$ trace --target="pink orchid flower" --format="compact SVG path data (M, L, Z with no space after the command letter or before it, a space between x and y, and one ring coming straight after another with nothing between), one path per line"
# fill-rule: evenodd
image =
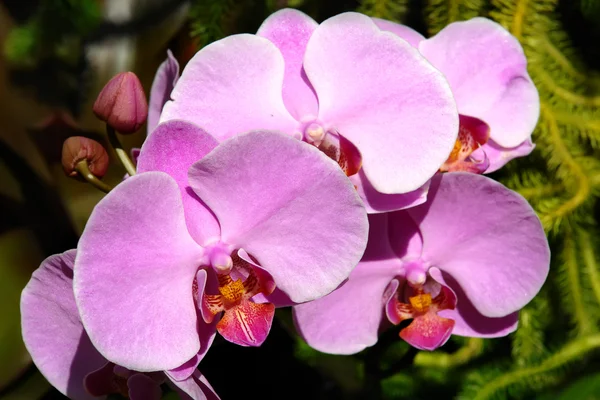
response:
M531 136L539 117L540 105L538 92L527 72L527 61L519 41L500 25L488 19L478 17L467 21L451 23L433 37L426 39L411 28L388 21L374 18L374 22L383 30L392 32L410 43L435 67L445 75L452 90L460 115L460 134L450 157L442 167L443 171L467 171L479 173L496 171L512 159L529 155L534 148Z
M104 398L111 394L120 394L133 400L157 400L161 398L160 384L166 381L185 397L197 400L215 400L219 399L202 374L197 369L191 376L179 381L174 379L166 372L150 372L144 373L129 370L108 361L96 350L83 328L76 305L72 287L75 250L48 257L35 272L22 293L21 300L22 329L24 342L36 365L49 382L63 394L74 400L83 400Z
M169 121L158 126L144 143L138 159L138 174L122 182L96 206L79 241L74 278L74 291L83 324L93 344L108 359L131 370L146 371L165 370L178 381L189 378L210 346L217 330L225 339L243 346L258 346L267 338L276 306L310 301L328 294L344 281L359 261L366 246L368 226L367 216L354 187L336 163L312 146L280 133L261 131L241 134L221 143L194 124L182 121Z
M231 36L208 45L197 53L184 70L162 111L160 121L179 119L193 122L211 132L219 142L241 132L262 129L276 130L302 139L321 149L339 164L356 186L369 212L381 212L408 207L425 201L428 181L446 160L455 143L458 131L458 114L447 80L410 45L393 34L381 31L369 17L355 13L340 14L318 24L308 16L296 10L286 9L272 14L262 25L256 35L243 34Z
M170 50L168 50L166 59L160 65L155 75L151 88L149 98L147 126L147 132L148 136L158 126L163 107L170 100L170 96L173 89L179 78L180 65Z
M342 354L356 353L376 343L380 328L386 319L395 325L405 320L413 320L400 331L400 337L418 349L432 350L444 344L451 334L475 337L494 337L503 336L515 330L518 322L518 311L538 293L548 273L550 256L548 244L540 222L530 205L519 195L485 176L462 172L437 174L432 181L427 203L406 210L369 216L370 224L369 244L363 258L344 285L324 298L294 307L295 320L299 331L309 345L323 352Z

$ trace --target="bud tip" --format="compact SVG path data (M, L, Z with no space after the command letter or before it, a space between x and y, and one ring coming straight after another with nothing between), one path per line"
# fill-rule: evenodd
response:
M123 134L134 133L145 123L148 113L148 106L142 85L137 76L132 72L122 72L113 77L104 87L98 96L94 104L93 109L94 114L101 120L106 122L109 126Z

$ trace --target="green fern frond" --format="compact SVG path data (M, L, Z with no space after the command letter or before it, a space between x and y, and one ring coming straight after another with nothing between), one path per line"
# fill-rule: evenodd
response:
M356 10L359 12L370 16L398 22L402 22L408 10L408 6L409 0L362 0L360 7Z
M195 0L192 5L190 12L191 27L190 34L192 37L197 39L199 43L199 47L202 47L225 36L224 26L228 17L237 3L233 0Z
M490 365L470 371L467 375L463 384L461 393L456 398L456 400L472 400L486 383L494 380L501 376L510 366L504 363L500 365ZM500 392L501 393L496 393L492 399L497 400L506 400L507 398L506 393Z
M466 20L477 16L481 16L485 4L485 0L428 0L425 11L429 34L434 35L450 23L462 20Z
M537 390L557 383L557 372L591 351L600 348L600 334L577 338L571 341L542 362L535 366L513 370L496 376L490 375L475 382L471 380L461 395L461 399L479 400L506 399L508 394L512 396L533 390Z
M574 333L578 335L584 335L594 331L593 322L583 301L580 268L580 260L574 230L567 224L564 229L564 236L562 242L562 249L560 257L560 262L557 263L558 269L554 279L567 315L571 317L571 322L575 328Z
M581 272L582 294L584 305L589 312L589 316L591 320L592 331L597 332L600 321L600 264L598 261L597 249L599 248L598 237L598 229L588 228L589 229L579 228L576 232L577 242L581 259L580 268Z
M512 358L520 368L539 361L547 356L547 349L544 342L545 336L545 330L551 321L551 313L547 291L543 291L536 296L532 302L519 312L519 324L518 328L512 335Z

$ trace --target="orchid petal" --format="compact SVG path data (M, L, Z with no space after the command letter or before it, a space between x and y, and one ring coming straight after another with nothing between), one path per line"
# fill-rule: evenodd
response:
M306 117L316 117L318 112L318 102L316 96L303 68L303 62L306 45L311 35L318 25L312 18L302 12L292 9L284 9L271 14L263 23L257 32L257 36L265 37L275 44L282 53L285 63L285 72L283 84L283 100L290 114L297 120Z
M343 13L327 20L318 27L310 38L305 55L304 68L319 98L319 119L353 143L362 154L364 173L377 191L389 194L410 192L419 188L435 173L445 160L452 149L458 133L458 115L450 89L443 75L435 69L409 44L392 33L381 31L369 17L355 13Z
M203 400L220 400L219 397L203 375L197 369L188 379L181 381L171 381L172 386L174 386L182 398L182 399Z
M516 147L530 136L537 122L540 110L539 95L527 72L527 61L519 41L500 25L486 18L474 18L468 21L451 23L432 38L422 41L419 45L419 50L434 66L444 73L451 87L460 113L478 118L486 122L491 128L491 138L498 144L504 147Z
M216 140L202 129L191 123L184 121L171 120L161 124L156 128L151 136L147 138L142 147L137 166L137 172L158 171L165 172L177 181L182 197L187 228L191 236L201 245L219 238L220 232L218 222L210 210L206 207L189 186L187 173L191 165L202 158L219 144Z
M62 254L54 255L43 261L41 265L33 274L31 279L24 289L21 298L22 333L25 345L37 367L47 380L64 395L81 400L96 398L87 393L84 387L84 379L87 374L104 366L108 362L93 346L83 328L75 302L72 285L75 250L71 250Z
M512 148L504 148L495 143L493 140L490 140L478 151L472 154L476 158L480 157L479 153L482 152L488 157L490 164L484 173L489 173L497 171L499 169L514 158L523 157L529 155L535 147L530 138L519 145Z
M413 29L405 25L400 24L390 21L378 18L372 17L373 22L382 30L391 32L408 42L412 47L418 48L419 43L425 39L422 35Z
M295 302L309 301L331 292L345 279L360 259L366 244L368 225L365 211L354 188L337 164L314 147L288 136L272 132L253 132L239 135L223 143L190 169L189 182L198 195L216 215L221 225L223 242L245 250L272 276L277 286Z
M167 58L159 67L155 75L150 92L149 101L149 106L147 124L147 134L150 135L158 125L162 110L166 102L170 99L170 95L179 77L179 65L177 61L170 50L167 50Z
M456 308L453 310L448 309L439 311L437 315L456 321L451 334L470 337L475 337L492 338L505 336L517 329L518 321L518 312L511 313L503 317L495 318L487 317L478 312L460 286L450 275L443 273L436 267L431 267L428 272L439 283L452 289L457 299L456 304Z
M358 192L365 206L366 211L370 214L388 212L410 208L424 203L427 199L427 194L429 186L429 181L419 188L411 192L400 194L386 194L378 192L371 184L362 170L350 177Z
M420 259L423 251L423 239L418 226L410 216L407 211L400 211L387 214L388 222L388 239L393 250L398 258L405 262L409 262L415 260Z
M190 377L197 368L200 362L201 358L196 353L190 360L178 367L170 370L166 371L165 372L170 379L176 381L181 381L186 379Z
M423 258L454 278L477 310L486 317L503 317L520 309L537 294L548 274L550 254L548 244L540 222L531 206L519 195L485 176L457 172L437 175L432 181L427 203L405 211L411 215L420 228L424 243Z
M190 60L172 93L172 101L167 102L161 115L161 122L173 119L180 119L190 121L205 129L221 141L240 133L255 129L269 129L293 134L298 124L285 107L282 97L282 88L285 67L283 57L277 47L267 39L248 34L232 35L203 48Z
M125 367L142 372L173 369L180 366L194 356L200 349L197 327L197 317L192 295L192 286L196 271L202 260L203 250L190 236L186 228L182 200L176 181L163 172L146 172L127 179L110 192L94 209L79 243L74 280L74 290L82 321L95 347L110 360Z
M299 332L306 342L312 347L320 351L336 354L353 354L377 343L378 332L381 322L384 303L384 291L394 276L401 273L402 263L395 255L390 245L387 235L387 214L376 214L369 216L370 227L369 240L364 257L351 274L347 282L327 296L314 301L294 306L294 319Z

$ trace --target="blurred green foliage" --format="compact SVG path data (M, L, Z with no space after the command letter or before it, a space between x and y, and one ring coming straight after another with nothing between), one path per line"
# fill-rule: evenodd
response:
M101 11L99 2L95 0L42 0L37 10L27 23L14 29L6 41L4 52L8 60L17 65L27 67L35 67L43 58L56 57L65 62L72 64L76 63L82 50L81 44L84 37L95 29L101 21Z
M596 0L580 0L580 5L582 13L589 19L600 23L600 1Z
M22 372L29 364L30 358L21 339L21 325L19 308L21 291L29 280L32 272L38 266L42 259L41 251L36 245L36 238L30 231L23 229L18 229L0 234L0 314L1 318L0 331L0 384L1 389Z

